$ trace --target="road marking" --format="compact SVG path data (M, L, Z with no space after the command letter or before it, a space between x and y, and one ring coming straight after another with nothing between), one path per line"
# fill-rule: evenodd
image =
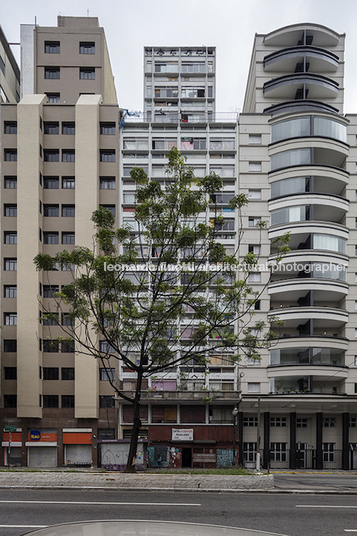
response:
M296 505L297 508L357 508L357 505L343 505L339 506L331 505Z
M45 528L48 526L42 525L0 525L0 528Z
M357 529L344 529L345 532L357 532Z
M79 501L50 501L28 500L0 500L0 503L27 504L63 504L98 505L117 505L150 506L201 506L201 503L169 503L165 502L161 503L155 502L117 502Z

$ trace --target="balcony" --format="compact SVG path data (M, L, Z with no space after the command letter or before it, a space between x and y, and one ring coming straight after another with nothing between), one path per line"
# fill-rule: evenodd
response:
M218 400L222 399L227 400L234 400L239 399L240 391L227 390L215 391L202 389L198 391L148 391L142 392L142 399L155 399L155 401L160 400L176 400L180 401L189 400L200 400L202 401L207 399Z
M266 35L264 39L264 43L266 46L285 47L308 44L321 47L335 47L339 42L339 34L329 28L322 25L310 23L303 23L301 24L295 24L286 26L273 31Z
M300 306L296 305L286 306L282 305L281 307L277 306L269 311L268 318L276 318L280 321L284 321L284 330L288 328L294 328L301 335L307 335L312 332L310 323L313 322L313 328L327 331L328 328L333 328L335 333L347 323L349 316L347 311L341 308L317 305L309 306Z
M276 78L264 83L263 90L264 95L269 94L269 98L280 98L286 100L297 100L303 99L303 93L300 99L297 97L303 88L305 92L305 97L313 100L316 99L326 99L337 98L338 92L339 84L334 80L325 76L311 73L305 73L297 73L286 75Z
M270 394L298 394L315 395L313 394L324 395L338 395L345 394L345 384L344 380L347 376L348 372L346 368L341 372L341 376L331 379L331 369L327 369L324 375L308 374L302 375L300 369L296 375L292 375L290 371L286 374L277 377L276 370L270 372L276 374L271 377L269 371L267 376L270 376Z
M338 109L326 103L315 100L309 99L302 99L300 100L291 100L276 104L264 109L264 113L271 114L272 116L276 116L282 114L305 112L327 112L336 114L340 113Z
M339 57L328 50L314 46L307 46L301 45L299 46L292 46L272 53L264 58L264 68L265 72L294 72L297 64L300 64L305 62L309 64L309 71L314 73L325 72L335 73L337 71L339 63Z
M291 302L295 301L297 303L305 298L308 293L313 293L315 303L328 299L330 304L336 303L337 304L348 295L349 287L345 282L327 280L312 278L310 279L300 278L294 279L287 279L276 281L272 281L268 286L268 293L272 298L272 308L280 308L280 305L274 306L280 301L284 302L288 297Z

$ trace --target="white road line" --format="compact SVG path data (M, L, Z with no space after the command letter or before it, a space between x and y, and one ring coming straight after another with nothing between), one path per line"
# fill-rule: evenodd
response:
M296 505L297 508L339 508L349 508L353 509L354 507L356 510L357 506L357 505L338 505L340 506L332 505Z
M0 500L0 503L26 504L67 504L90 505L119 505L148 506L201 506L201 503L170 503L162 502L164 503L142 502L108 502L90 501L50 501L28 500Z
M357 532L357 529L344 529L345 532Z
M45 528L48 526L42 525L0 525L0 528Z

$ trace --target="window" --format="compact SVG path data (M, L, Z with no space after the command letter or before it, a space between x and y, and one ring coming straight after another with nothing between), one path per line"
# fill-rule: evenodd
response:
M58 408L59 406L59 399L58 395L43 395L43 408Z
M99 205L102 206L104 208L108 209L113 215L114 217L115 215L115 205Z
M60 52L60 42L58 41L45 41L45 53L52 54L59 54Z
M270 459L271 461L284 462L287 460L287 450L286 448L287 444L278 442L278 443L274 442L270 444Z
M4 395L4 408L16 408L17 406L17 395Z
M284 417L271 417L270 422L270 426L273 427L286 427L287 425L287 419Z
M261 281L261 273L257 272L251 272L253 273L249 273L247 280L248 283L260 283Z
M45 326L59 325L59 318L57 313L42 314L40 311L40 317L42 321L42 324Z
M17 350L17 340L15 339L4 339L4 352L16 352Z
M62 264L62 271L67 271L74 272L75 270L75 265L71 263L65 263L67 264Z
M59 123L57 122L44 122L44 134L56 135L59 134Z
M123 203L126 204L135 204L136 202L136 196L134 192L128 192L123 194Z
M59 215L59 205L53 205L45 204L44 206L43 204L44 210L44 216L47 217L58 217Z
M115 135L116 133L116 126L115 122L101 122L100 125L100 134L105 135Z
M50 149L45 149L44 152L44 161L47 162L59 162L59 151L58 149L54 149L48 150Z
M65 367L61 368L61 379L64 381L74 380L75 378L75 369L71 367Z
M17 205L4 204L4 215L8 217L17 217Z
M99 343L99 351L105 353L111 353L115 352L115 349L105 340L100 340Z
M323 417L323 427L336 427L336 419L334 418L325 417L324 419Z
M61 395L61 407L64 408L74 408L74 395Z
M62 205L62 217L74 217L75 215L75 206L73 205Z
M260 162L249 162L249 172L261 172L262 170L262 163Z
M4 133L7 134L17 134L17 122L15 121L5 121L4 124Z
M104 150L100 150L100 162L114 162L116 161L115 154L115 150L108 150L110 149Z
M100 380L103 381L107 381L111 380L114 381L115 379L115 369L113 368L100 368Z
M254 462L256 457L257 443L252 442L250 443L243 443L243 451L244 461L247 462Z
M62 188L65 189L74 189L75 187L75 178L73 177L62 177Z
M43 235L43 240L44 244L59 244L59 233L57 232L44 232Z
M95 43L93 42L80 42L79 47L79 53L82 54L95 54Z
M68 340L66 341L62 341L61 344L61 352L64 353L74 353L75 351L75 341L73 340Z
M357 355L355 355L354 358L354 365L357 366Z
M60 67L56 67L50 66L52 67L46 67L44 68L45 72L45 79L60 79Z
M4 267L5 271L17 271L17 259L15 258L5 258L4 261Z
M355 417L351 417L353 418L349 418L349 427L355 427L356 429L357 425L357 418Z
M4 313L4 324L7 325L17 325L17 313Z
M57 367L43 367L43 379L46 380L59 380L59 368Z
M299 428L307 428L307 419L305 418L297 418L296 423L296 427Z
M75 123L73 122L62 122L62 134L65 135L74 135L75 133Z
M15 285L4 285L4 297L7 298L17 298L17 286Z
M335 448L335 444L333 443L323 443L323 461L326 462L334 462L335 460L335 454L334 452Z
M17 189L17 177L11 177L7 176L3 179L5 179L5 189Z
M43 285L43 297L46 298L53 298L55 293L58 293L59 291L59 285Z
M17 244L17 232L15 231L5 231L4 234L4 243L7 244Z
M260 383L250 383L248 382L247 388L247 392L250 393L260 393Z
M74 326L74 318L69 315L71 314L67 313L62 313L62 325L65 326Z
M100 177L100 189L113 189L113 191L116 187L115 177Z
M44 339L42 342L42 350L43 352L52 353L57 353L59 350L59 345L58 341L56 341L49 339Z
M248 220L248 226L251 227L259 226L259 225L261 222L261 217L249 217Z
M16 162L17 160L17 150L15 149L5 149L4 151L5 161L10 162Z
M94 80L95 78L95 68L80 68L79 78L82 80Z
M99 399L99 407L102 408L114 408L115 406L115 400L113 396L100 396Z
M46 93L48 100L49 103L60 103L60 93Z
M4 367L4 379L7 380L16 380L17 378L17 368L15 367Z
M59 189L59 178L57 177L44 177L44 188L47 189Z
M75 243L75 236L74 232L62 232L62 244L69 244L74 245Z
M262 138L261 134L249 134L249 144L260 145L262 144Z
M248 192L248 199L260 199L262 198L261 194L261 190L255 189L249 189Z
M5 71L6 71L5 67L5 63L2 57L1 56L0 54L0 69L3 73L5 76Z
M62 150L62 162L75 162L75 150Z
M250 427L257 427L258 425L258 421L257 417L243 417L243 426Z
M261 246L259 245L250 244L249 246L248 244L248 250L250 253L254 253L256 255L260 255L261 251Z

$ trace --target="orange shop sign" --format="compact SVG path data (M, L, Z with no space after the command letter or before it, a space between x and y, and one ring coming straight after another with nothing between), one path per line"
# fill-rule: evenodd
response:
M28 441L35 442L57 442L57 433L52 433L44 432L37 430L30 430L28 434Z

